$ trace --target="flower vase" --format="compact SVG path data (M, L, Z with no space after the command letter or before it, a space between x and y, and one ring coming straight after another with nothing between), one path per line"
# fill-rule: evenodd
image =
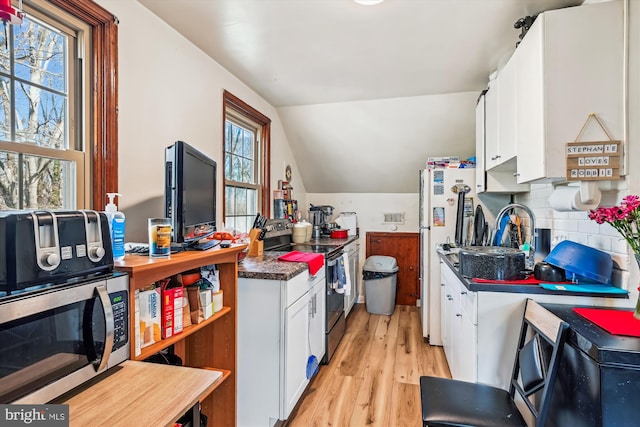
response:
M639 295L636 305L634 313L634 318L638 320L640 320L640 295ZM640 254L634 254L635 256L635 258L640 269ZM640 287L638 289L640 292Z

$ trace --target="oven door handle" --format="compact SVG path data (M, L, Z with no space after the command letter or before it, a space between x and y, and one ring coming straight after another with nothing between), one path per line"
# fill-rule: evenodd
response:
M103 354L102 354L99 365L95 370L98 372L106 368L113 346L114 340L114 317L110 298L105 286L106 285L100 285L95 288L95 290L103 308L106 334Z

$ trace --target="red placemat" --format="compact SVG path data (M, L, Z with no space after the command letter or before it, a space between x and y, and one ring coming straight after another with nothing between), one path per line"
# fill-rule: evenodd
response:
M584 308L573 308L573 311L614 335L620 335L636 337L640 337L640 320L633 318L633 311L610 309Z
M568 281L564 282L552 282L536 279L532 276L525 279L513 280L497 280L489 279L475 278L471 279L473 282L478 283L511 284L531 284L552 283L557 283L568 284L573 283Z
M292 251L288 253L279 257L278 256L278 260L284 261L299 262L304 262L308 264L309 271L312 276L314 276L324 264L324 255L317 253L308 253L297 251Z

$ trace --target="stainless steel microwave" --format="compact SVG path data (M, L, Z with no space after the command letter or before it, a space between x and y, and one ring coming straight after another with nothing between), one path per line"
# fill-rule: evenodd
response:
M53 286L48 288L0 298L0 403L46 403L78 386L129 358L129 301L128 276L121 273L113 273L77 283Z

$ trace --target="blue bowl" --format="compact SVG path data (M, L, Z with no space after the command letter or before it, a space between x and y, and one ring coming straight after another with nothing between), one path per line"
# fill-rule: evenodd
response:
M565 269L569 279L574 274L597 282L607 284L611 283L611 279L613 264L611 256L607 253L573 241L565 240L557 244L544 260L545 262Z

